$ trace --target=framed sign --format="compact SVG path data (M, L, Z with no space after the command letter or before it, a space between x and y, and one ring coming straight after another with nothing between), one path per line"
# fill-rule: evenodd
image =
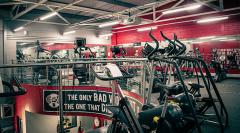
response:
M1 116L1 118L6 118L13 117L14 113L13 115L13 104L2 104L0 108Z
M86 113L90 113L106 115L110 115L111 112L108 110L106 106L111 105L112 98L112 94L113 93L104 91L88 90L64 90L62 91L63 99L63 111L65 112ZM44 90L43 93L43 111L46 112L58 112L60 104L59 103L59 99L58 90ZM132 106L134 111L137 112L139 111L142 105L138 100L133 98L129 97L129 101ZM116 97L115 100L117 102L119 101L119 97Z
M111 96L112 96L110 92L99 91L83 90L73 90L75 91L68 90L64 90L63 93L63 111L66 112L84 112L89 113L104 114L108 115L110 113L106 108L106 106L110 104L112 99ZM59 111L59 106L60 106L59 102L59 98L58 91L56 90L44 90L43 93L43 107L45 112L54 112Z

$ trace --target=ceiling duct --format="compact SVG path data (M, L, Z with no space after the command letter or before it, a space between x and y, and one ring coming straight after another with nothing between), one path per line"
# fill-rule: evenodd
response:
M131 25L140 24L141 22L141 18L139 17L130 17L126 18L123 18L121 22L121 24L126 25Z

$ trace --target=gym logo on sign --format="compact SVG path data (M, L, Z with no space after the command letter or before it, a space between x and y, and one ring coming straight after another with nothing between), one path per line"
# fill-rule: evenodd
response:
M46 101L51 108L58 108L59 106L59 98L58 94L54 93L49 94L46 98Z

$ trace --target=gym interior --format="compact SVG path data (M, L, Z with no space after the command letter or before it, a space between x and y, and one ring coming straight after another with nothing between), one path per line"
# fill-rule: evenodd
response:
M240 0L0 0L0 133L214 133L239 133L240 111L240 55Z

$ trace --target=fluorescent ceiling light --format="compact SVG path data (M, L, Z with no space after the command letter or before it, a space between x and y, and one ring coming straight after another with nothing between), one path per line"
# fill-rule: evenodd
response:
M150 27L138 28L137 30L138 32L151 30L153 29L157 29L157 27L155 25L154 27Z
M192 42L195 43L204 43L202 42Z
M19 43L21 44L17 44L20 45L24 45L29 43Z
M208 36L204 37L200 37L199 39L210 39L216 37L214 36Z
M197 21L197 23L204 23L218 21L227 19L230 17L217 17L215 18L208 18L202 19Z
M192 41L190 40L184 40L186 41L182 41L180 42L187 43L192 43Z
M175 9L162 12L162 14L169 14L179 12L190 10L193 10L198 8L202 6L199 4L198 5L194 5L182 8Z
M54 16L57 15L57 12L53 12L49 14L39 18L41 19L39 20L44 20Z
M105 37L112 36L112 33L108 34L104 34L98 36L100 37Z
M139 47L143 47L141 46L133 46L137 48Z
M64 32L63 35L66 35L75 33L77 31L67 31L69 32Z
M13 30L16 31L14 32L19 31L21 30L25 28L23 27L19 27Z
M49 43L46 45L53 45L55 43Z
M119 21L114 21L105 23L99 25L100 28L111 26L119 24Z
M237 39L227 39L225 40L219 40L222 41L233 41Z
M29 33L26 31L24 31L23 34L26 35Z
M39 46L31 46L33 47L28 47L27 49L35 48Z
M218 38L214 38L210 40L226 40L228 38L226 37L220 37Z

